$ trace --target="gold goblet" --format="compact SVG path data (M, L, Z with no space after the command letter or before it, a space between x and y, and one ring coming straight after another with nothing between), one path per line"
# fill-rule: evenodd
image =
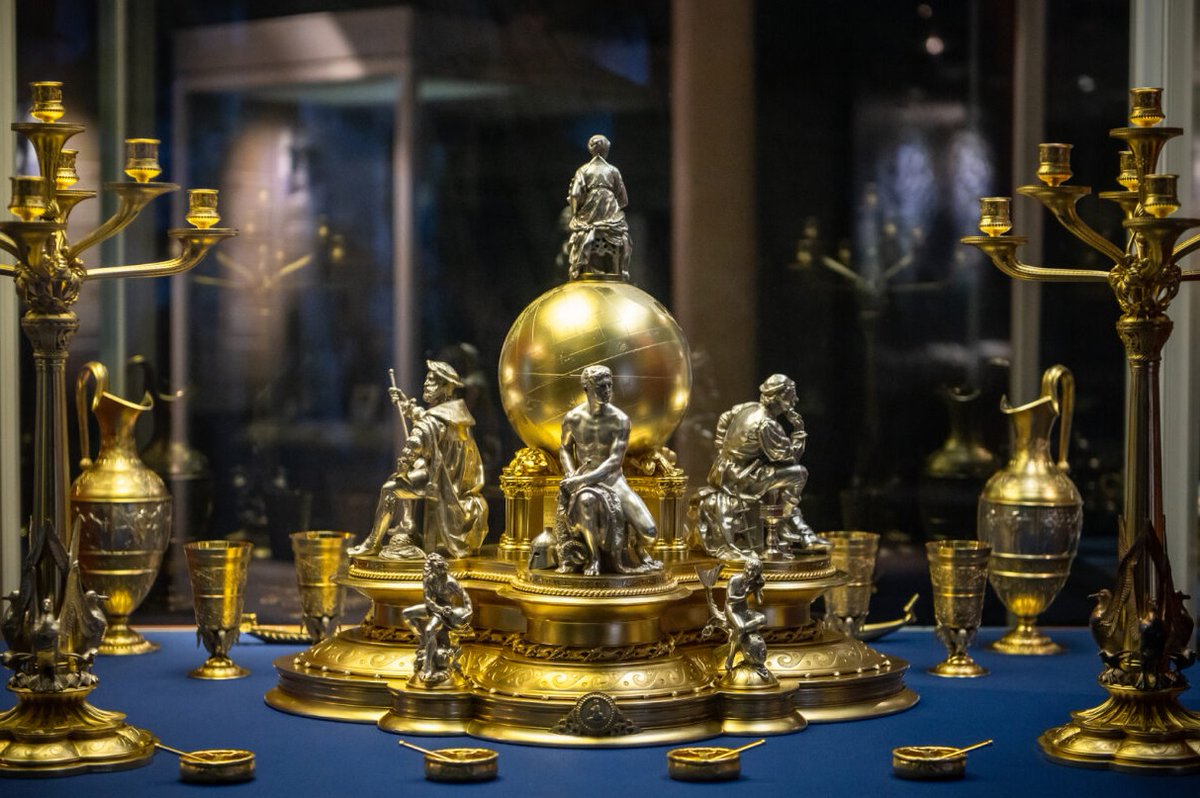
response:
M302 624L314 643L330 638L336 633L344 596L344 587L336 581L344 572L348 562L347 549L353 538L353 533L332 531L303 531L290 534L302 613Z
M863 623L868 615L879 537L877 533L861 531L834 531L823 535L833 546L830 554L831 564L848 575L849 579L845 585L829 589L825 594L827 619L847 634L857 637Z
M978 541L958 540L928 542L926 546L933 591L937 636L949 650L947 658L927 671L932 675L955 678L969 678L987 675L988 671L973 660L966 651L974 639L980 625L987 580L987 567L992 547Z
M192 678L217 680L241 678L249 675L249 671L235 664L228 656L229 649L237 642L243 606L244 590L252 548L252 543L242 541L207 540L190 542L184 545L192 591L198 641L203 643L210 655L205 663L188 674Z

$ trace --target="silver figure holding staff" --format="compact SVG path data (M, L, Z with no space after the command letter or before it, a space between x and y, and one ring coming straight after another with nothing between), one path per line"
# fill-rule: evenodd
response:
M474 419L457 392L465 385L453 367L441 361L427 361L427 374L421 395L428 408L422 408L393 383L388 392L407 435L393 474L383 486L368 540L349 551L353 555L377 555L386 559L421 559L429 552L441 551L454 558L476 554L487 532L487 505L482 495L484 480L482 461L473 434ZM424 501L424 522L418 530L413 504L417 501ZM392 537L385 547L383 541L387 533Z

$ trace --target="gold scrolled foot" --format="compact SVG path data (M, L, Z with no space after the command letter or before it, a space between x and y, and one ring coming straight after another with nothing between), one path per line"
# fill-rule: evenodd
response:
M1200 713L1190 712L1177 702L1183 687L1154 690L1145 690L1115 685L1104 685L1110 697L1098 707L1072 713L1073 722L1047 730L1037 740L1046 758L1060 764L1141 774L1182 775L1200 773Z
M87 772L111 771L135 768L149 763L155 751L156 737L150 732L127 725L124 713L96 709L85 700L92 687L70 689L58 692L40 693L20 688L9 687L17 698L17 706L0 715L0 776L31 777L52 777Z
M129 626L126 619L114 616L104 634L98 649L99 655L112 656L123 656L147 654L160 650L160 645L146 639L138 632Z
M992 650L1007 655L1042 656L1056 655L1063 653L1065 649L1039 630L1032 624L1019 623L1016 627L988 647Z
M236 664L228 656L212 656L201 665L187 674L191 678L209 680L227 680L243 678L250 675L250 671Z

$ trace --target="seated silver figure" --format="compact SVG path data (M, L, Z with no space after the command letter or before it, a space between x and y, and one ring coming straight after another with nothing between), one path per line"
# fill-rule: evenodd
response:
M441 551L455 558L476 554L487 532L487 504L482 495L484 480L482 461L472 431L475 422L464 401L455 395L465 385L453 367L441 361L428 361L422 396L429 408L421 408L393 385L388 392L408 433L394 472L382 488L371 532L364 543L349 550L352 555L378 555L385 559L421 559L428 552ZM423 529L416 529L413 502L425 500ZM393 535L385 547L382 540L387 532Z
M413 673L422 684L433 686L445 682L456 674L460 674L458 662L461 650L456 638L456 634L469 629L473 613L473 606L468 595L450 573L446 560L435 552L426 556L423 572L423 602L406 608L402 613L403 620L419 639Z
M747 670L763 682L775 682L774 678L766 666L767 648L762 632L766 624L766 616L749 605L752 597L761 605L763 601L762 591L765 584L762 562L752 555L745 559L742 572L734 575L728 580L724 610L718 608L711 592L720 571L720 564L707 570L696 569L705 589L711 617L702 634L706 637L719 629L727 634L729 643L725 663L726 672L733 677L737 669Z
M662 564L647 553L657 537L656 524L646 505L626 482L622 469L631 427L628 415L611 403L613 383L611 370L604 366L594 365L583 369L581 379L587 399L568 412L563 420L560 456L564 476L561 481L554 534L555 548L554 557L548 556L545 537L539 535L530 568L549 567L556 561L559 573L582 572L587 575L606 573L633 574L661 569Z
M800 500L809 472L799 461L805 450L807 434L800 414L795 410L796 390L794 381L782 374L771 375L760 387L760 401L740 404L720 416L714 437L718 455L707 478L708 486L700 491L696 508L696 533L708 554L727 560L744 560L751 556L779 559L791 559L793 549L828 543L814 533L801 516Z

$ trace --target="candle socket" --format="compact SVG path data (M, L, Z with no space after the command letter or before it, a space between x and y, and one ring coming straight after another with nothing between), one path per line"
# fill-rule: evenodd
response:
M1130 109L1129 120L1132 125L1139 127L1149 127L1161 122L1164 118L1162 107L1162 89L1145 87L1130 89Z
M1012 228L1011 215L1011 197L985 197L980 199L980 218L979 229L987 235L994 237L1008 232Z
M1142 205L1146 212L1157 218L1164 218L1179 209L1180 205L1178 200L1177 189L1178 176L1173 174L1149 174L1144 176L1143 187Z
M218 191L214 189L193 189L188 191L189 201L189 209L185 218L193 226L200 229L207 229L212 227L220 221L220 217L217 211L218 199Z
M151 138L131 138L126 140L126 157L125 174L141 184L150 181L161 173L161 168L158 162L158 152L160 140Z
M54 81L31 82L32 104L29 114L39 121L45 123L53 123L62 117L65 111L62 99L62 83Z
M39 176L15 176L10 178L12 188L11 199L8 207L11 212L20 219L27 222L36 220L44 215L47 209L45 193L45 179Z
M1073 175L1070 166L1070 152L1073 145L1060 143L1043 143L1038 146L1039 166L1036 174L1041 181L1051 187L1055 187L1063 183Z
M1127 150L1119 152L1119 161L1120 171L1116 181L1128 191L1137 191L1138 187L1138 178L1136 164L1136 159L1132 150Z
M63 149L60 154L55 173L55 182L57 190L64 190L69 189L78 182L79 178L76 167L77 150Z

